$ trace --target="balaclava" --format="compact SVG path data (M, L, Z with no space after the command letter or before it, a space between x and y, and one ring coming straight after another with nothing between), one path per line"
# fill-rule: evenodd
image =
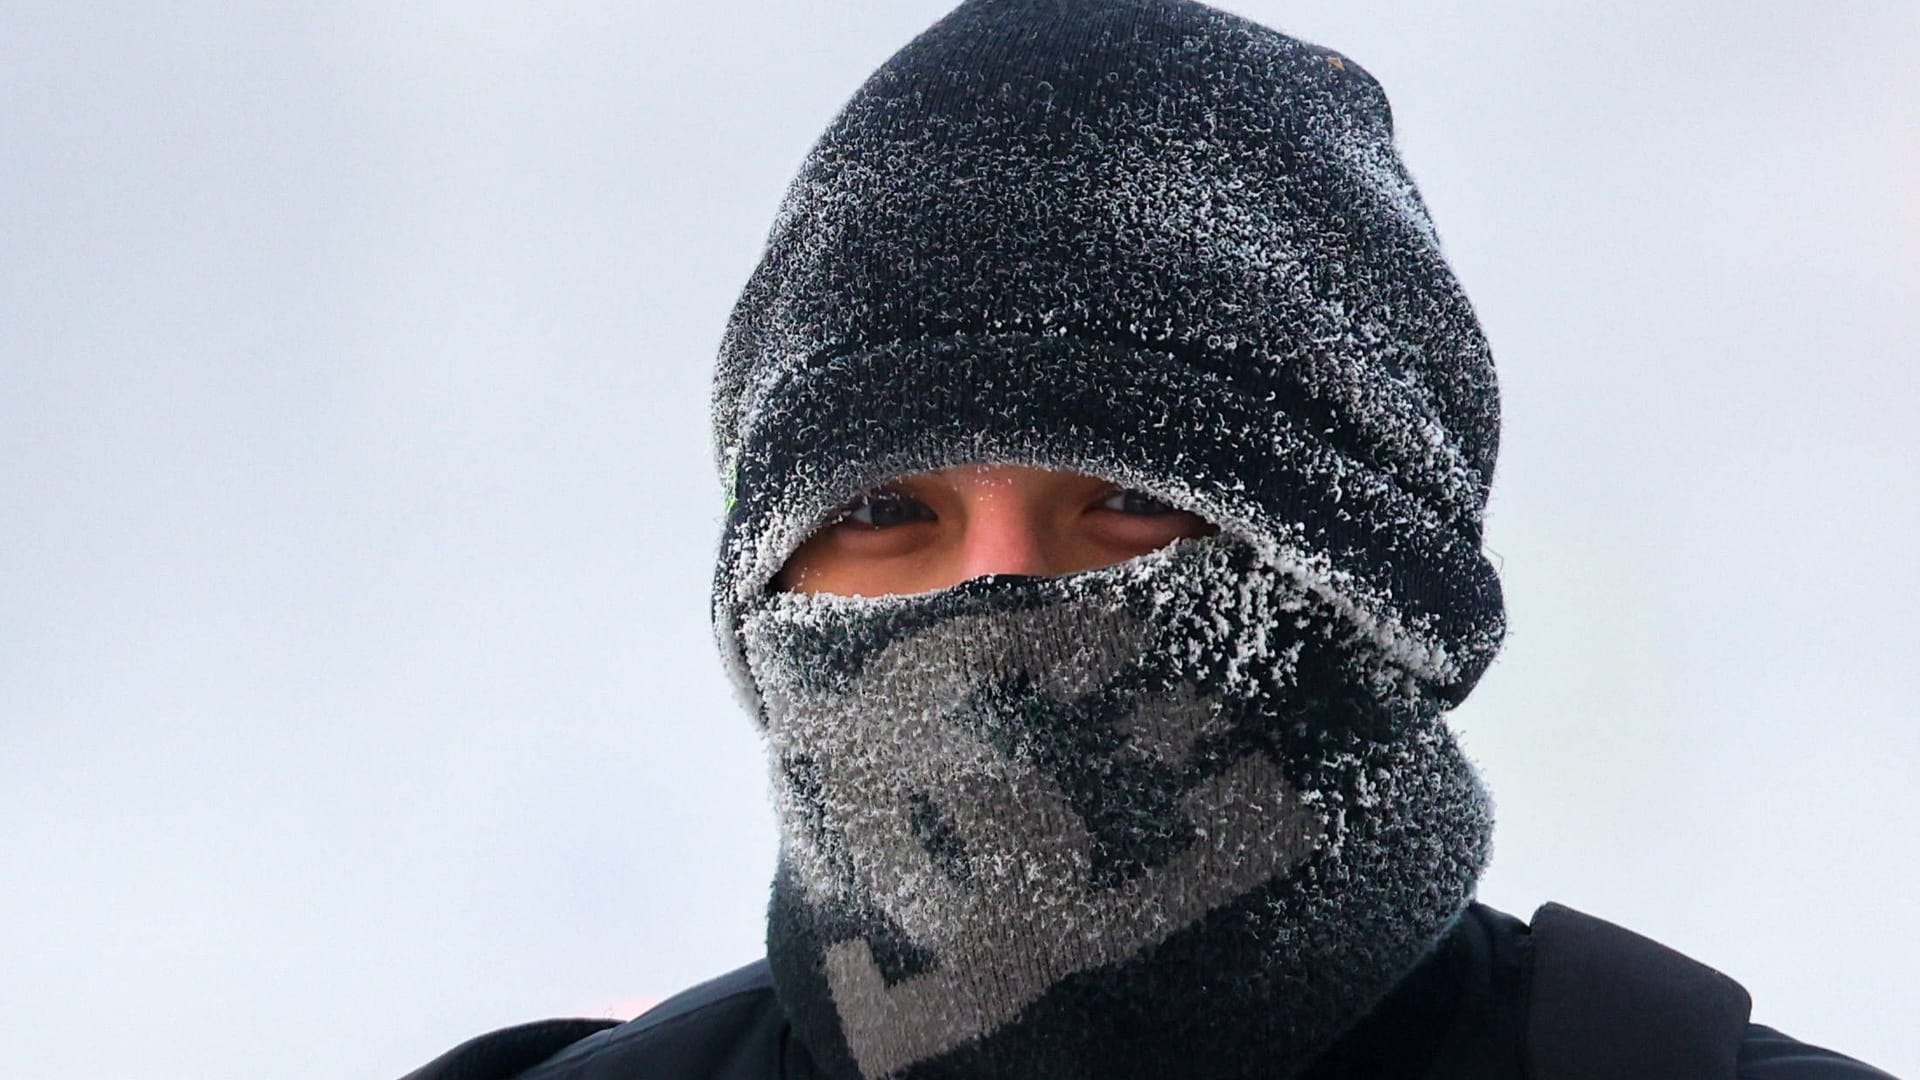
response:
M717 449L730 500L713 598L721 651L769 747L781 843L767 937L776 990L803 1044L829 1076L855 1078L1280 1077L1295 1074L1419 962L1469 902L1489 847L1490 806L1443 721L1492 660L1504 627L1498 579L1479 548L1497 441L1497 397L1488 347L1394 148L1388 103L1374 79L1346 57L1186 0L969 0L896 54L855 94L802 164L724 337L713 404ZM851 498L898 475L995 461L1090 472L1202 515L1221 531L1107 568L1055 578L996 576L921 595L871 598L779 593L771 583L790 553Z

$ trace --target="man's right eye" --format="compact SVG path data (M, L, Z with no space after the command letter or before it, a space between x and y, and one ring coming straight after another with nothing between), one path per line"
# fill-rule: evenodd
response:
M849 522L874 529L887 528L919 521L935 521L934 512L924 502L896 492L878 491L862 496L849 505L839 518L837 522Z

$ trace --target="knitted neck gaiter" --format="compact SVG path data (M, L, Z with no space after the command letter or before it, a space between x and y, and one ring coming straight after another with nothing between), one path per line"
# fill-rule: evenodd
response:
M1441 721L1493 660L1505 627L1499 580L1480 547L1498 440L1498 400L1489 348L1396 151L1385 93L1350 59L1188 0L968 0L890 59L851 99L802 164L725 333L712 401L716 451L730 500L712 594L716 635L729 671L770 746L783 847L767 936L777 993L805 1047L837 1078L1283 1077L1362 1015L1464 909L1487 849L1487 804ZM970 463L1011 463L1092 473L1207 518L1220 536L1062 580L986 579L924 596L863 599L771 593L786 558L851 498L904 474Z
M1289 1076L1362 1014L1425 954L1467 902L1486 855L1491 816L1483 793L1428 698L1395 694L1389 663L1286 577L1260 565L1243 544L1213 536L1102 570L1059 578L988 577L933 594L873 599L793 594L772 597L743 621L746 656L763 701L783 843L768 944L776 981L800 1037L831 1074L852 1078L1268 1078Z

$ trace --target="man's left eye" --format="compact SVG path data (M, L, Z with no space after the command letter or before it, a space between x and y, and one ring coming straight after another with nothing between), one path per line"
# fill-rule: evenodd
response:
M1124 489L1115 491L1099 504L1099 508L1131 515L1154 516L1175 512L1175 508L1163 501L1136 490Z

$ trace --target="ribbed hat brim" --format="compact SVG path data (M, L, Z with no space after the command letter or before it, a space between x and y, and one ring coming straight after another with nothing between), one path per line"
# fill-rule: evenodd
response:
M1142 490L1209 519L1348 613L1356 634L1374 643L1424 689L1454 701L1464 698L1498 648L1505 622L1498 575L1481 554L1478 533L1445 518L1393 479L1338 449L1282 403L1169 354L1058 336L999 334L930 338L814 358L756 396L768 404L746 421L714 587L714 617L721 648L737 680L745 678L736 631L739 614L766 590L791 553L852 497L899 476L961 464L1005 463L1078 470Z

